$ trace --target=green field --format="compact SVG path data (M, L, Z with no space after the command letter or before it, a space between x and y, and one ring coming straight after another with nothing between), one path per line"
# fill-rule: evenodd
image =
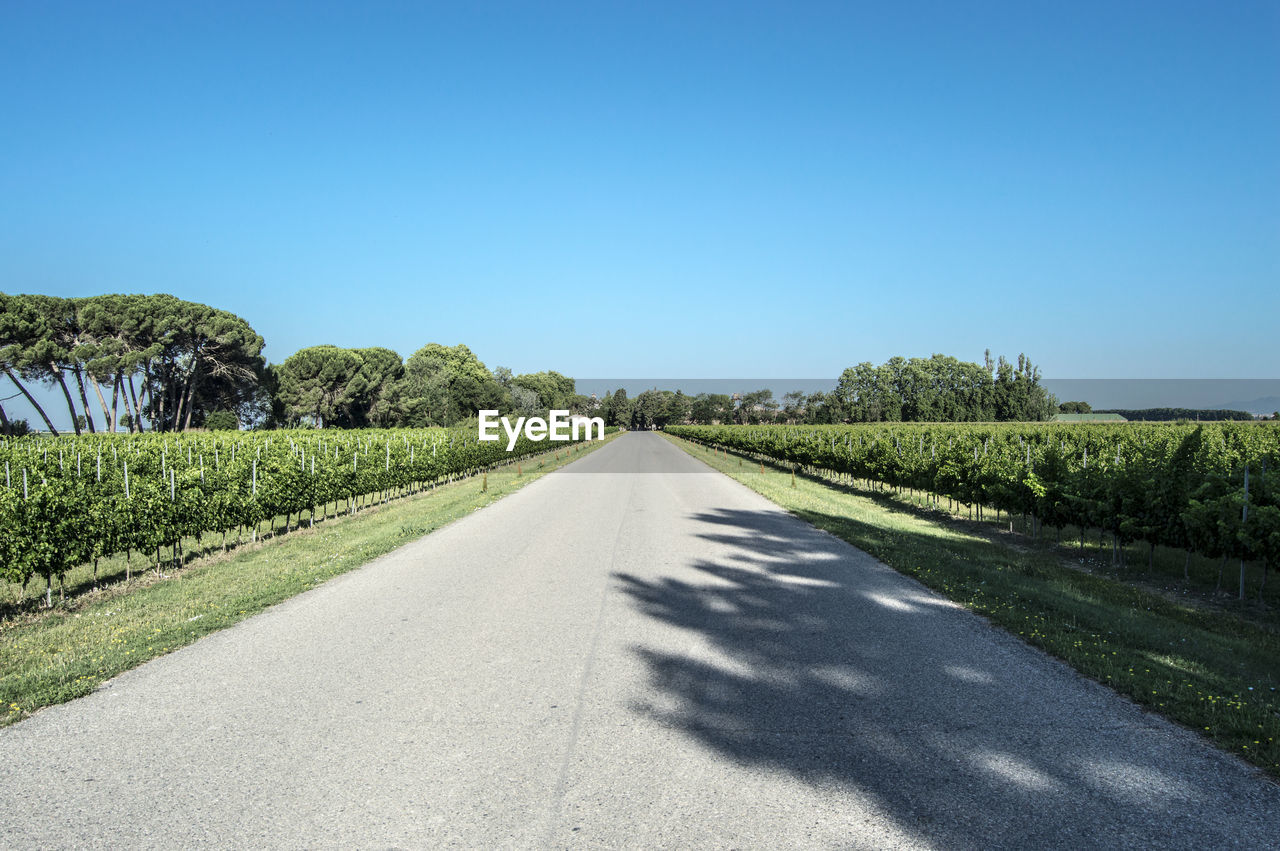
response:
M1126 418L1118 414L1104 413L1090 413L1084 414L1058 413L1051 418L1053 422L1073 423L1088 422L1125 422Z

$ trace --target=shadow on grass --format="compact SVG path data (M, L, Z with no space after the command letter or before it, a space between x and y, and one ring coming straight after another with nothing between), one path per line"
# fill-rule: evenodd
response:
M1088 565L1088 571L1147 590L1167 594L1174 590L1188 602L1273 628L1280 625L1276 604L1280 602L1280 586L1265 562L1247 562L1247 595L1243 601L1236 599L1235 582L1237 562L1227 562L1163 545L1155 547L1155 565L1148 561L1148 544L1140 539L1119 544L1119 562L1113 562L1109 532L1092 526L1084 530L1086 546L1080 546L1080 526L1043 526L1038 537L1027 536L1027 517L1002 514L988 507L982 521L959 512L963 503L950 504L942 497L937 509L918 502L923 491L915 491L915 498L906 498L890 489L870 489L808 471L797 471L795 475L826 488L876 503L878 507L936 523L946 523L951 529L1040 553L1051 554L1074 567ZM791 467L765 458L764 466L780 472L791 472Z
M1248 620L1274 630L1279 625L1280 581L1267 577L1275 571L1262 562L1247 562L1246 601L1238 601L1235 589L1238 562L1227 562L1174 548L1156 546L1154 567L1148 560L1148 543L1139 540L1122 543L1118 552L1120 563L1114 563L1108 531L1092 527L1085 530L1086 547L1079 547L1080 528L1043 526L1039 538L1026 535L1027 517L1003 514L987 506L983 520L961 514L962 503L940 499L937 509L919 501L924 493L916 491L911 499L883 485L883 489L856 485L811 469L735 450L727 450L728 455L776 472L787 473L834 491L868 500L884 509L946 525L964 533L1004 542L1010 546L1051 554L1074 566L1088 565L1089 571L1151 591L1183 597L1184 601Z
M837 787L880 809L915 841L951 848L1116 846L1215 847L1265 837L1267 814L1280 808L1280 792L1183 733L1171 735L1137 707L1124 703L883 565L779 512L719 510L695 515L701 538L719 546L720 558L689 563L690 579L616 575L628 597L646 615L703 637L713 652L700 656L636 647L648 670L653 699L632 707L639 714L676 728L739 764L782 770L815 787ZM882 534L867 525L858 534Z

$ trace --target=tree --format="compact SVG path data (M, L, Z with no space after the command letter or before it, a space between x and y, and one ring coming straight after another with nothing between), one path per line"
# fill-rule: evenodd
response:
M606 425L628 427L631 423L631 403L624 388L620 388L611 395L606 394L601 406Z
M815 392L806 398L804 404L804 424L833 424L839 422L839 408L830 403L831 394L827 394L820 392Z
M293 423L308 418L315 427L330 425L349 425L354 421L353 408L364 385L360 374L363 362L355 351L328 345L321 345L303 349L291 356L277 368L278 396L283 403L286 420Z
M1040 373L1024 355L1020 355L1016 368L1002 357L993 364L989 350L985 353L984 366L935 353L929 359L895 357L877 367L866 361L842 372L835 391L825 400L830 412L824 416L829 420L858 422L1040 420L1049 418L1056 403L1039 383Z
M98 430L89 400L90 389L97 399L107 431L117 428L119 403L123 397L131 426L140 429L144 416L157 429L184 429L202 417L201 404L209 400L225 405L227 396L251 396L266 366L260 354L264 342L243 319L224 311L163 295L107 295L70 299L39 295L3 296L0 324L0 350L6 375L22 390L55 434L52 422L23 385L23 380L39 380L61 389L73 425ZM111 405L103 393L103 386L111 386ZM74 378L76 393L74 398L66 376ZM141 376L141 394L133 382Z
M402 416L405 367L399 353L381 346L353 350L361 362L354 417L359 426L391 427L397 424Z
M74 354L82 362L101 407L106 430L114 433L120 427L119 408L124 373L132 371L133 365L129 329L134 326L134 319L131 315L141 297L114 295L80 299L77 306L77 320L80 330L80 340ZM111 387L111 403L109 407L102 391L104 384Z
M539 395L536 391L523 386L513 385L509 390L514 413L520 416L529 417L538 415L548 410L542 403Z
M239 426L238 418L234 412L223 410L215 411L206 416L204 423L204 427L211 431L215 431L236 430Z
M576 414L589 415L593 415L600 409L600 401L593 396L589 396L575 393L566 401L567 409Z
M159 357L149 362L149 394L152 404L149 418L161 430L184 430L190 427L201 400L211 401L219 407L225 406L229 397L242 397L251 393L261 379L266 366L261 354L265 341L243 319L233 314L201 304L180 301L169 296L155 296L154 301L168 307L169 324L163 328Z
M715 406L710 394L701 393L693 398L690 408L690 419L693 423L707 425L713 424L715 420Z
M58 432L48 415L23 382L42 379L49 373L34 350L44 333L44 327L34 303L27 297L0 293L0 367L12 382L42 418L51 434L56 436Z
M12 356L18 371L23 377L57 385L61 390L68 407L70 419L78 435L82 432L77 419L79 415L65 378L65 371L72 361L69 341L73 335L74 311L69 300L41 295L19 295L14 297L6 312L11 311L16 320L12 325Z
M1024 354L1019 354L1016 368L1003 357L999 358L994 379L995 419L1002 421L1035 421L1048 419L1055 408L1056 403L1039 383L1040 372Z
M501 409L508 396L494 376L465 344L447 347L432 342L415 352L405 364L404 403L407 424L416 426L451 425L473 416L483 409Z
M736 411L736 420L741 424L768 422L772 420L778 406L772 395L772 391L768 389L761 389L749 393L743 394Z
M8 420L6 419L4 423L5 435L13 437L22 437L31 434L32 430L29 423L26 419L20 419Z
M783 395L781 414L789 425L803 421L806 399L806 394L802 391L791 391Z
M511 382L512 386L524 387L537 393L545 410L558 409L568 409L571 398L576 394L576 385L573 379L552 371L515 376Z
M666 400L666 409L664 419L664 425L670 423L683 424L688 421L691 413L692 399L678 390L669 395Z
M836 388L828 402L837 412L839 419L857 422L875 421L879 419L880 405L878 393L875 367L869 362L862 362L853 367L846 368L841 375Z
M631 427L637 429L647 429L662 426L666 422L667 408L666 400L662 392L654 388L643 392L633 399L630 406L631 417L630 422Z
M701 424L727 423L733 420L734 414L734 407L732 398L726 394L712 394L702 393L693 398L690 407L690 419L694 422Z

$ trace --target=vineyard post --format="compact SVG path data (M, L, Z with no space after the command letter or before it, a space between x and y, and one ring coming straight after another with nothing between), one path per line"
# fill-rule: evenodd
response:
M252 463L252 496L256 498L256 474L257 460L256 456ZM260 525L260 520L255 519L255 524L251 534L251 543L256 543L256 534Z
M1244 470L1244 495L1242 509L1242 532L1247 526L1249 495L1249 465L1246 463ZM1242 554L1240 561L1239 590L1239 598L1242 602L1245 597L1245 562Z
M1262 601L1267 580L1268 568L1268 555L1264 550L1262 561L1263 572L1259 590L1259 600ZM1266 482L1266 458L1264 457L1261 462L1261 474L1264 489Z

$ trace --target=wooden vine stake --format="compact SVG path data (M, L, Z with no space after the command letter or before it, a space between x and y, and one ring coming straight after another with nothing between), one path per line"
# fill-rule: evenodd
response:
M1244 469L1244 493L1242 509L1242 526L1247 526L1249 498L1249 467L1247 462ZM1239 589L1239 599L1243 601L1245 597L1245 561L1242 555L1240 562Z

